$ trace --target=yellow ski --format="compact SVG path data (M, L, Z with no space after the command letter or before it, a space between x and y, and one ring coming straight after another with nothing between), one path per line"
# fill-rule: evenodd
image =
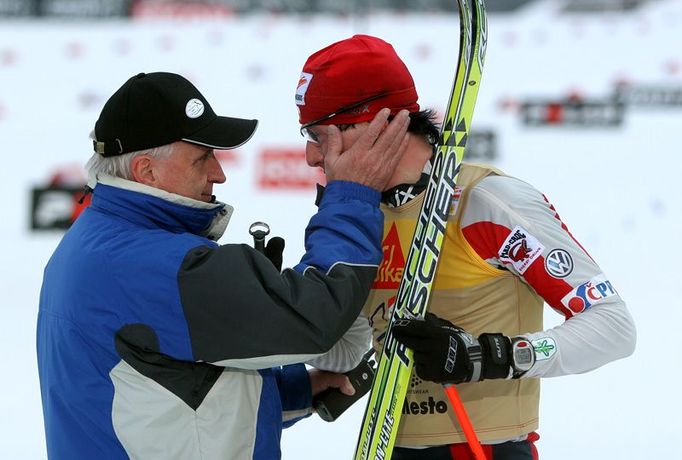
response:
M374 379L354 456L355 460L377 460L390 459L394 445L413 364L412 352L394 340L391 333L391 325L398 319L412 317L423 317L426 312L445 234L448 217L458 173L464 153L479 88L487 42L487 24L483 0L458 0L460 21L459 59L447 111L442 127L431 176L398 291L395 308L387 329L377 371Z

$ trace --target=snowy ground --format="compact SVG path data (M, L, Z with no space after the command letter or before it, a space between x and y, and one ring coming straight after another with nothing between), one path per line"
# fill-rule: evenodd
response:
M622 128L524 128L514 108L521 99L538 96L560 98L572 92L593 98L607 98L618 81L673 88L682 88L682 1L658 1L636 14L582 17L559 15L552 0L512 16L490 17L490 44L473 128L493 129L498 135L499 167L538 186L553 201L565 222L598 262L629 305L638 327L639 342L634 356L588 374L543 381L539 450L543 459L672 458L682 401L679 395L680 361L678 333L682 319L682 308L675 286L682 279L675 256L682 232L682 205L677 178L681 165L679 132L682 126L682 108L628 108ZM5 263L0 266L0 364L0 458L40 460L45 453L35 354L35 322L42 269L60 237L58 233L38 234L28 232L29 188L44 182L56 168L86 162L91 148L87 137L105 99L128 77L140 71L172 70L190 77L220 113L262 119L258 134L227 167L228 182L216 190L222 199L235 205L237 210L223 242L248 242L247 225L256 220L267 220L275 233L286 237L285 265L293 265L302 253L302 231L313 210L313 191L265 191L257 189L258 151L268 147L301 147L292 95L304 60L313 50L355 33L370 33L391 41L413 71L423 106L441 108L446 102L454 68L458 25L455 16L381 15L363 19L305 18L258 16L209 23L119 22L91 23L0 21L0 150L4 160L0 175L6 223L0 233ZM284 433L284 459L348 459L352 455L364 404L358 404L333 425L312 417ZM561 318L547 310L546 327L556 325Z

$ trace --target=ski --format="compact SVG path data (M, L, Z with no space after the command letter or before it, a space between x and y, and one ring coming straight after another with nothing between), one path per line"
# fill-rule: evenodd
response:
M487 42L487 23L483 0L458 0L460 24L459 54L456 73L433 162L433 168L397 294L394 308L387 329L377 371L374 378L354 456L355 460L379 460L390 459L396 436L413 365L412 352L393 339L390 328L394 322L404 318L423 317L427 309L441 249L444 240L447 222L456 182L464 152L480 83Z

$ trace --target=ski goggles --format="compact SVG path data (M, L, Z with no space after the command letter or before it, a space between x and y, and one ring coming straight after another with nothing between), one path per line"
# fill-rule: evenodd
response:
M318 143L320 142L317 134L313 131L308 128L310 128L334 117L338 115L350 112L367 103L388 95L385 93L381 93L349 105L341 107L341 108L329 114L307 123L301 126L300 133L307 142Z

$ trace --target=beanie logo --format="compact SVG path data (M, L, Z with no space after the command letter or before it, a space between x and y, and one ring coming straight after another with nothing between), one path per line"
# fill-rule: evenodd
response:
M297 105L305 105L305 95L307 91L313 76L312 74L306 72L302 72L298 83L296 91L295 100Z
M201 116L204 112L204 105L199 99L193 98L187 102L185 109L186 116L192 119L195 119Z

